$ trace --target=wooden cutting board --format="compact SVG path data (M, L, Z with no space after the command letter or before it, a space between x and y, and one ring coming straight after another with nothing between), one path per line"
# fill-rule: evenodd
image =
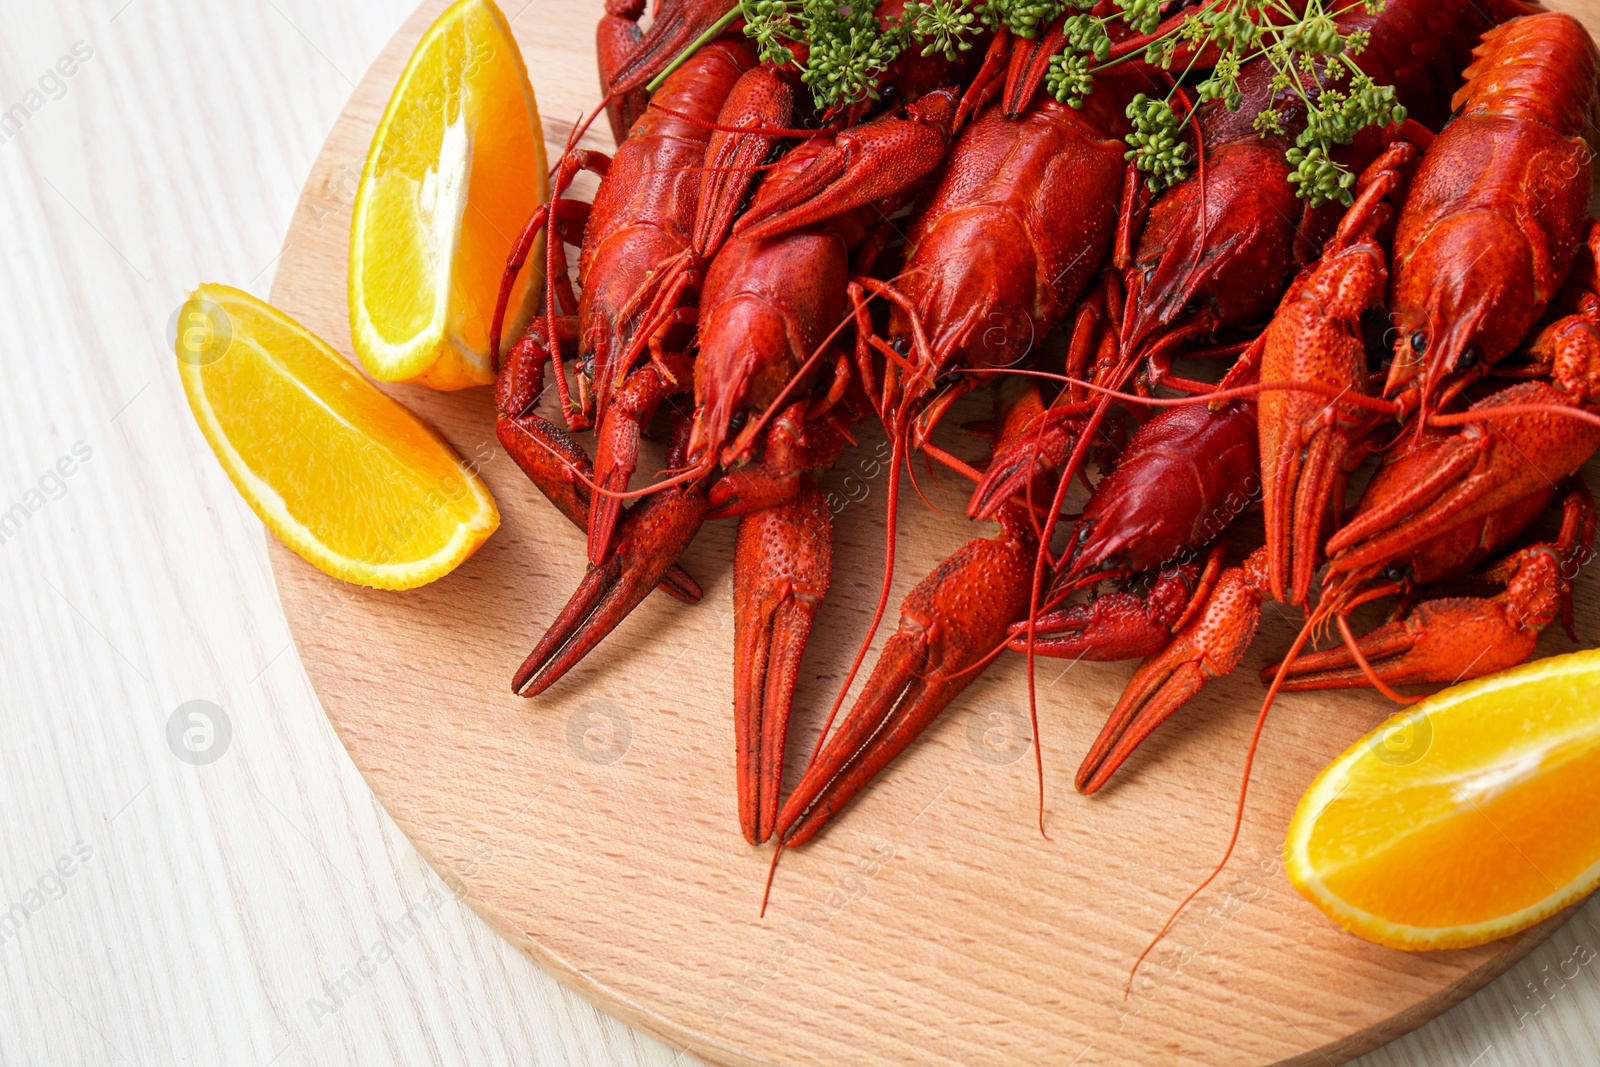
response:
M1295 802L1320 768L1393 709L1370 694L1289 696L1280 701L1262 743L1242 841L1225 875L1181 919L1123 998L1129 966L1174 905L1218 860L1230 828L1244 749L1262 693L1255 671L1288 647L1294 621L1273 606L1243 669L1203 693L1133 759L1117 784L1092 800L1073 793L1071 775L1132 671L1131 665L1039 664L1049 839L1040 838L1022 659L1008 656L996 664L816 842L785 854L765 920L756 914L770 855L739 836L733 788L731 522L708 525L683 561L707 591L694 608L655 594L551 694L529 702L509 692L511 674L583 573L583 542L496 446L488 389L446 395L405 386L389 388L479 466L502 508L503 528L450 578L403 595L343 586L272 542L277 584L304 663L347 749L389 812L448 883L500 933L604 1008L712 1062L734 1064L1256 1064L1342 1061L1413 1028L1476 990L1530 950L1555 924L1473 951L1406 955L1342 934L1291 889L1277 855ZM275 279L272 301L349 354L345 277L350 208L371 133L412 47L447 0L426 0L368 72L330 135L306 185ZM788 780L792 785L866 625L880 576L885 482L879 439L867 438L825 481L838 503L834 590L821 612L800 685ZM598 96L591 49L599 0L535 0L515 20L554 152ZM940 559L976 535L956 494L930 488L935 513L906 488L894 603ZM1579 620L1592 631L1598 588L1590 574L1579 584ZM1571 648L1553 628L1541 651Z

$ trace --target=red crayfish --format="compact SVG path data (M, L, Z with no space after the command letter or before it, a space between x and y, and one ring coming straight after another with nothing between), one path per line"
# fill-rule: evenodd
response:
M820 113L796 100L797 70L757 60L730 0L665 0L644 34L640 0L609 0L598 34L604 104L620 146L612 157L570 147L556 166L556 198L532 218L508 265L501 306L539 233L547 233L545 306L504 358L496 387L499 437L509 453L587 538L589 573L514 678L524 696L549 689L656 587L691 603L700 590L676 562L705 521L736 517L734 715L740 823L747 840L797 847L821 830L1000 654L1143 661L1077 774L1078 790L1094 794L1202 686L1241 664L1269 598L1308 613L1299 641L1263 678L1279 690L1433 685L1481 675L1529 658L1544 627L1571 620L1572 577L1591 552L1597 513L1578 469L1600 448L1600 233L1588 221L1600 80L1600 56L1578 22L1518 1L1402 0L1339 12L1339 29L1367 40L1362 70L1394 88L1412 119L1354 137L1341 161L1357 175L1351 207L1309 207L1295 196L1283 151L1305 121L1264 59L1239 71L1243 111L1214 100L1191 111L1200 173L1153 197L1125 152L1131 102L1172 83L1137 58L1104 75L1078 109L1054 102L1039 86L1068 32L1064 15L1030 39L986 30L977 63L925 55L878 71L871 98ZM914 588L866 681L836 725L873 638L868 633L804 773L786 799L780 793L796 680L817 610L833 583L832 520L819 481L874 417L889 439L885 569L872 630L888 609L901 476L920 457L974 483L969 516L1000 528L961 547ZM965 462L936 438L951 409L990 385L999 399L986 466ZM655 421L670 423L666 471L635 489L641 441ZM1222 536L1260 509L1266 544L1228 568ZM1475 572L1503 589L1491 596L1420 599L1422 590ZM1399 598L1393 619L1358 639L1350 613L1385 596ZM1232 359L1217 382L1174 372L1175 359ZM566 195L581 169L602 176L593 205ZM547 371L554 376L561 423L536 413ZM1110 59L1134 58L1154 37L1121 35ZM696 38L713 36L650 92L646 87ZM1264 133L1249 116L1276 106L1283 126ZM1332 627L1342 643L1307 654L1313 636ZM573 433L598 429L593 462ZM1163 9L1166 27L1194 13L1179 3ZM1556 505L1560 528L1544 537L1538 523ZM1203 47L1180 57L1202 67L1217 57ZM1065 502L1080 482L1090 493L1071 514ZM563 246L581 248L574 287Z

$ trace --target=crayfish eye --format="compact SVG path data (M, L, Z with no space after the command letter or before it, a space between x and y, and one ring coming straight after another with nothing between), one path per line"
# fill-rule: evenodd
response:
M746 423L748 418L748 411L742 410L733 415L730 419L729 424L729 431L736 433L742 429Z
M902 336L894 339L891 343L891 347L898 355L905 356L909 355L911 344L911 339L907 336Z
M1463 351L1457 362L1458 369L1465 370L1470 369L1478 364L1481 359L1481 350L1477 344L1471 344Z
M1422 331L1417 331L1410 336L1410 344L1414 352L1420 355L1426 352L1428 341L1426 333Z
M595 372L595 361L593 355L586 359L582 365L581 372L584 377L589 380L593 380Z
M1402 565L1397 563L1391 564L1385 572L1385 576L1389 581L1398 583L1404 579L1406 575L1406 568Z

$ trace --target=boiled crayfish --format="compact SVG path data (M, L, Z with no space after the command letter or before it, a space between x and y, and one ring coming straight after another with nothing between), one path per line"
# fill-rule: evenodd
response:
M1572 577L1591 552L1597 513L1579 471L1600 446L1600 233L1588 223L1600 58L1578 22L1517 1L1401 0L1339 12L1340 29L1368 40L1372 75L1393 85L1412 118L1356 137L1342 161L1360 175L1349 209L1297 201L1282 154L1301 121L1265 60L1240 70L1240 97L1284 112L1284 126L1264 133L1217 100L1193 109L1202 171L1154 198L1124 156L1131 109L1166 76L1136 57L1153 38L1135 35L1112 43L1119 65L1078 108L1055 103L1039 86L1069 31L1063 16L1026 39L1000 25L967 57L922 56L877 71L872 93L846 107L807 109L795 66L758 60L731 0L665 0L645 33L639 0L609 0L598 32L604 104L620 144L613 157L570 146L555 168L557 198L532 218L508 265L501 305L539 233L548 234L544 310L508 350L496 387L500 441L552 502L588 535L589 573L514 679L524 696L549 689L656 587L692 603L700 590L676 562L705 521L736 517L734 709L740 825L748 841L799 845L820 831L1000 654L1143 661L1076 777L1081 792L1099 791L1145 738L1208 682L1241 663L1269 598L1307 611L1306 630L1268 680L1279 689L1432 685L1480 675L1530 657L1540 630L1571 617ZM974 482L969 516L1000 528L963 546L916 586L851 709L824 736L791 795L779 795L796 680L818 607L833 585L832 520L817 474L844 455L869 417L891 442L885 567L873 629L888 607L900 477L918 454ZM988 466L978 470L935 440L952 406L983 387L998 397ZM635 489L641 438L660 413L672 427L666 472ZM1266 544L1229 568L1220 541L1260 504ZM1476 571L1502 588L1493 596L1422 599L1419 591ZM1358 640L1350 612L1380 597L1400 598L1392 620ZM1174 359L1227 360L1219 382L1174 374ZM580 170L602 176L593 205L567 195ZM711 35L651 93L647 87L695 38ZM547 371L555 376L558 416L537 413ZM840 713L872 639L869 633L832 710ZM1313 635L1331 627L1342 645L1305 654ZM1092 491L1075 515L1064 504L1078 481ZM598 429L594 461L572 434ZM1544 536L1538 522L1559 505L1560 528ZM893 0L878 7L886 26L906 8ZM563 246L581 248L574 288ZM1204 47L1183 52L1185 62L1217 61ZM1162 10L1170 24L1193 12L1178 3ZM1372 471L1353 509L1346 489Z

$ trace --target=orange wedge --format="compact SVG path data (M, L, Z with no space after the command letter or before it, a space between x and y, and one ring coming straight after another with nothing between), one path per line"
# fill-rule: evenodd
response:
M314 566L342 580L382 589L410 589L444 576L472 554L498 526L498 512L486 487L440 437L404 407L377 389L348 361L292 319L246 293L218 284L198 288L179 312L176 348L180 378L199 428L239 492L276 535Z
M508 22L492 0L459 0L442 14L420 41L397 85L372 140L354 204L348 279L352 342L366 370L378 380L416 382L441 389L457 389L492 382L489 330L506 260L526 220L548 194L544 143L532 87ZM535 250L508 307L507 344L515 341L539 294L541 255Z
M1403 949L1442 949L1474 946L1516 933L1576 902L1600 885L1600 664L1600 650L1549 658L1443 691L1390 720L1360 741L1325 770L1303 797L1289 828L1284 854L1290 880L1303 895L1345 929L1380 944Z

